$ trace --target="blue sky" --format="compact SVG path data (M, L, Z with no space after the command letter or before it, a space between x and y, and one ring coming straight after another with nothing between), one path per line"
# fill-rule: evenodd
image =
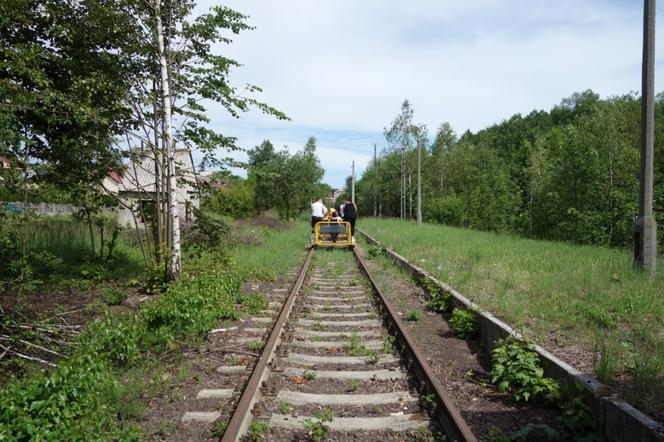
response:
M415 121L426 124L431 134L445 120L460 134L469 129L474 131L503 120L518 112L527 113L534 109L548 109L574 92L590 88L604 97L639 90L642 36L642 1L596 0L332 0L229 0L223 4L250 16L249 23L257 29L238 35L231 46L218 46L218 51L244 64L231 73L231 81L239 87L249 82L265 89L258 97L288 114L292 122L281 122L253 111L236 120L215 107L210 107L211 126L220 132L238 137L241 147L251 148L267 137L278 147L286 146L294 152L313 134L317 139L326 182L336 187L341 186L354 159L359 175L372 156L374 141L380 149L385 146L382 131L398 113L402 101L408 97L415 110ZM663 41L658 33L656 85L661 78ZM201 12L217 3L202 0L198 7ZM662 24L662 14L658 12L657 22Z

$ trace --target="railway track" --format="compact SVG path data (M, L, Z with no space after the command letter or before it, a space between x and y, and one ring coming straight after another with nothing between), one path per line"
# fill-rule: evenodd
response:
M431 440L475 441L475 438L402 325L395 312L387 302L358 254L344 251L311 249L288 295L282 303L260 354L233 411L221 441L236 441L247 435L262 436L266 440L360 440L364 441Z

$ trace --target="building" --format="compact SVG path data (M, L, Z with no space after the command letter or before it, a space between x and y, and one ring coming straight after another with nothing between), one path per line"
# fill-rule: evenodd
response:
M157 200L155 170L159 173L160 182L163 176L161 161L156 160L151 151L136 152L134 160L129 165L121 177L113 171L104 182L104 187L111 192L116 189L120 202L118 210L118 221L120 225L129 226L134 226L134 216L138 222L140 227L145 227L145 220L154 212ZM200 209L200 200L195 169L191 153L188 149L175 149L175 166L178 184L175 196L177 203L181 223L186 225L194 220L194 209Z

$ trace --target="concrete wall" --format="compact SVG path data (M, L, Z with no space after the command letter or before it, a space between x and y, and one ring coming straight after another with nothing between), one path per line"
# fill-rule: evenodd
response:
M71 216L76 210L73 205L57 203L28 203L27 206L22 202L2 202L0 204L10 211L21 212L26 209L32 211L39 215L48 216Z
M664 427L627 403L613 396L609 388L602 384L593 377L574 368L539 346L534 347L539 356L546 376L558 380L562 389L573 394L580 389L589 408L599 423L608 442L664 442ZM424 270L410 263L403 257L391 250L381 246L384 252L397 264L413 274L417 281L427 280L429 284L434 284L450 295L454 307L475 309L479 320L479 342L490 351L495 348L497 340L511 335L517 338L523 338L520 334L490 313L483 310L452 287L434 277ZM360 229L356 230L365 237L369 243L380 246L379 242Z

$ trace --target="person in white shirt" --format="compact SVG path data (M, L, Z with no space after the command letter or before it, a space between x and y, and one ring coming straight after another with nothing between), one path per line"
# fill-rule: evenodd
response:
M314 231L316 223L323 220L327 212L327 208L322 204L321 198L317 198L315 202L311 204L311 219L312 239L313 241Z

